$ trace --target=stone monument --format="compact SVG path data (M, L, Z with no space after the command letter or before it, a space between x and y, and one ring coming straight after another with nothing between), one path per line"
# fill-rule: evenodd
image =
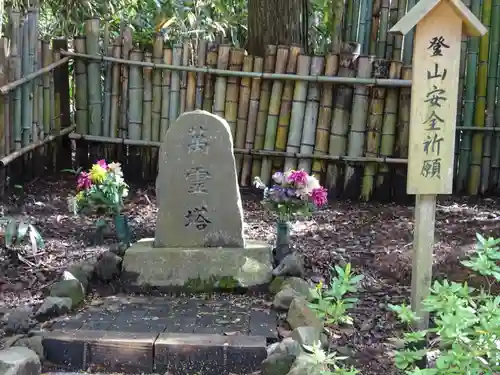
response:
M131 246L124 255L123 270L129 280L142 286L163 288L174 287L199 291L218 289L233 289L237 287L250 287L265 284L271 280L272 262L271 248L264 242L245 240L243 234L243 210L237 182L233 144L230 128L224 119L205 111L194 111L182 114L167 132L159 154L159 170L156 183L158 214L154 239L144 239Z

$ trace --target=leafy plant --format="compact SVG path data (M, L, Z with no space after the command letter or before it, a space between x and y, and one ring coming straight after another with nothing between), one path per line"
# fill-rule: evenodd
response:
M343 323L344 324L352 324L352 318L346 312L353 307L355 302L357 302L357 298L353 297L346 297L346 294L356 292L358 283L363 279L363 275L354 275L351 270L350 262L343 268L339 266L331 267L331 273L336 272L337 276L332 276L329 287L324 291L323 284L319 283L311 292L313 300L309 305L327 325Z
M19 249L15 249L20 246L28 239L31 248L32 254L36 254L39 249L43 249L45 246L44 241L38 230L31 224L25 221L13 218L4 217L0 219L0 225L4 233L4 244L9 254L13 257L20 257Z
M359 371L353 368L348 370L338 364L338 362L347 359L347 357L338 357L335 352L327 353L323 350L319 341L310 346L303 345L304 350L309 354L308 359L310 362L308 368L311 374L330 375L355 375L359 373Z
M433 315L436 328L405 332L403 339L407 347L396 352L395 363L400 370L406 370L406 374L445 375L492 375L500 373L500 296L491 295L491 287L500 282L500 269L498 264L500 259L500 239L486 238L476 234L478 241L475 252L462 264L483 276L487 282L488 288L479 290L469 287L466 282L462 284L446 280L434 282L429 295L424 302L425 310ZM408 325L418 320L417 316L405 305L389 305L390 309L396 313L400 321ZM422 369L414 364L420 360L431 350L438 350L438 356L434 367ZM432 339L425 345L425 349L411 349L410 346L417 344L424 344L430 334Z

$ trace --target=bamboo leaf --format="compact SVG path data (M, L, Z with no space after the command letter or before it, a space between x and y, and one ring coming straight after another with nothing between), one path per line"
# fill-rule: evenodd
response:
M5 235L5 245L8 249L12 246L13 242L13 238L15 237L17 229L17 223L14 219L10 220L6 228Z
M28 232L29 226L28 224L24 222L20 222L17 230L16 237L16 245L22 244L21 243L22 241Z

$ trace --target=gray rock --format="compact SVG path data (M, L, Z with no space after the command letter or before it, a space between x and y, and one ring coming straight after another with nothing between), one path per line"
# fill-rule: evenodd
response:
M298 252L293 252L285 257L277 267L273 271L273 276L294 276L303 278L305 275L305 267L304 263L303 256L297 253Z
M157 218L155 238L155 247L177 248L228 247L245 248L243 233L243 211L237 179L233 149L233 142L229 125L224 119L205 111L198 110L182 114L169 128L159 152L159 170L156 182L156 194L159 212Z
M119 257L123 257L129 247L129 244L121 242L119 243L112 244L109 248L109 251L119 256Z
M35 317L40 320L43 320L59 316L68 313L73 307L72 303L72 299L68 297L56 297L50 296L46 297L42 304L35 313Z
M311 284L303 279L302 279L298 277L287 277L283 283L281 287L282 291L284 289L290 288L296 291L308 300L311 300L311 289L313 288Z
M319 341L322 342L321 338L322 330L316 327L306 326L301 326L294 329L292 333L291 338L295 340L302 346L311 346Z
M82 261L72 265L63 273L63 279L67 280L74 279L78 280L81 284L83 288L85 294L88 286L94 275L94 271L97 260L94 258L91 259Z
M300 344L291 337L288 337L272 346L268 347L267 352L268 350L268 356L275 354L287 354L295 356L298 356L302 351Z
M271 355L264 360L261 365L261 375L286 375L290 370L295 359L294 355L283 353L277 353Z
M71 299L72 303L72 308L77 306L84 300L84 295L82 286L78 280L73 279L71 280L62 280L53 284L50 289L50 296L55 297L67 297Z
M286 288L277 293L274 298L273 303L273 307L277 310L288 310L293 299L303 296L300 293L295 290L290 288Z
M4 315L1 322L2 322L4 326L4 330L7 335L27 333L35 324L36 326L36 321L32 317L32 308L22 307L24 308L18 308L8 312Z
M16 347L25 347L32 350L37 354L41 361L45 359L44 352L43 343L43 339L41 335L18 335L9 338L5 341L4 346L5 348Z
M33 351L24 347L12 347L1 351L0 352L0 375L40 375L41 371L41 363L37 354Z
M277 294L282 288L282 285L286 279L286 278L282 276L277 276L279 277L274 277L268 288L269 292L273 295Z
M287 317L286 319L292 329L303 326L310 326L318 329L319 330L323 330L323 323L313 310L308 306L308 302L303 298L295 298L292 302L288 311Z
M108 282L119 276L121 271L122 258L112 252L108 251L103 253L99 259L96 265L95 269L95 273L98 279L104 282Z

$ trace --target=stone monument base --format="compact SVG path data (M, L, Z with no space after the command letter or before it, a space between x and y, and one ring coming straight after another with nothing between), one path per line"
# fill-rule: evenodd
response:
M140 289L176 290L186 292L208 292L216 290L234 290L242 288L253 288L268 284L272 278L272 248L263 241L246 241L246 248L153 248L154 239L143 239L131 246L124 255L122 266L122 276L127 285Z

